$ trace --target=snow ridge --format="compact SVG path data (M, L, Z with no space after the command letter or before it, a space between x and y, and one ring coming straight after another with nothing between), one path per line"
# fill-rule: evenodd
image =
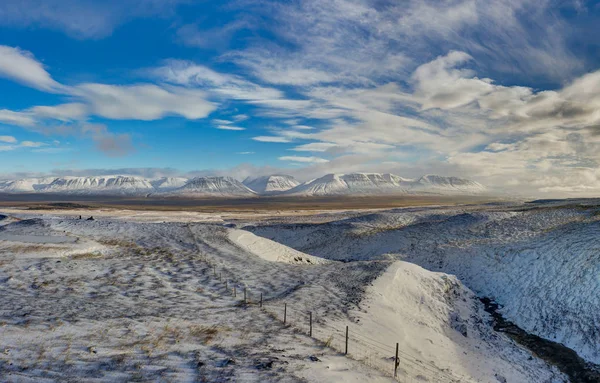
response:
M351 174L329 174L317 179L304 183L288 191L288 195L313 196L340 195L377 195L427 193L444 194L477 194L486 191L485 187L477 182L462 178L427 175L416 180L404 178L393 174L369 173L353 173Z
M247 177L243 182L247 187L260 194L273 194L285 192L301 184L294 177L287 175L269 175L271 176L251 177Z

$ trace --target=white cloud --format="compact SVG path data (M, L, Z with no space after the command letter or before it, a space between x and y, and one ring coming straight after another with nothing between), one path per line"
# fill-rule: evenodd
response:
M255 152L250 151L247 151L243 152L239 152L236 154L245 155L255 154Z
M28 127L34 125L36 121L31 115L27 113L11 111L11 110L2 109L0 112L0 123L12 125L23 126Z
M27 110L37 117L55 119L61 121L65 121L85 119L89 112L87 105L80 103L69 103L53 106L36 106Z
M17 141L15 137L11 136L0 136L0 142L9 143L16 143Z
M337 144L325 142L315 142L307 144L301 145L300 145L290 150L299 151L320 152L324 152L328 150L337 146L339 146Z
M252 137L253 140L261 142L278 143L287 143L291 142L290 140L284 137L274 136L258 136L256 137Z
M41 27L63 31L73 38L80 39L96 39L105 37L111 34L114 28L132 18L153 16L158 17L172 16L177 5L187 0L152 0L148 1L128 0L111 1L83 0L3 0L0 4L0 25L6 26L27 28L34 27Z
M31 53L14 47L0 45L0 76L10 79L34 88L49 92L59 92L64 90L64 87L53 79L40 62L35 59Z
M213 119L212 122L213 124L220 125L224 125L233 124L233 121L221 119Z
M466 69L457 69L457 66L466 62L473 58L464 52L453 51L447 54L417 68L412 77L415 84L415 90L414 95L420 102L423 109L429 109L433 108L448 109L466 105L486 94L491 92L494 88L489 79L479 79L473 76L473 72Z
M246 128L236 126L228 125L219 125L215 128L222 130L241 131L246 130Z
M277 158L282 161L286 161L304 163L325 163L330 162L327 160L322 158L316 157L310 156L312 157L294 156L285 156Z
M76 86L75 93L89 103L91 113L106 118L117 119L155 120L170 115L178 115L190 119L199 119L207 116L216 109L216 105L206 100L206 94L199 90L188 89L180 87L161 87L151 84L143 84L123 86L88 83Z
M47 145L47 144L42 142L26 141L22 141L19 145L23 147L26 147L35 148Z
M164 66L152 69L148 71L153 77L169 83L202 89L212 94L216 97L222 97L230 99L245 100L265 100L278 99L283 97L283 93L278 89L263 87L238 76L227 74L219 73L205 66L199 65L192 62L179 60L167 60Z

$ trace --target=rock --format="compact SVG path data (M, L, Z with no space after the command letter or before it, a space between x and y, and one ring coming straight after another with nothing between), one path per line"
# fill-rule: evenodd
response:
M259 370L272 369L274 361L272 360L268 360L270 361L264 361L258 362L255 366L255 368Z

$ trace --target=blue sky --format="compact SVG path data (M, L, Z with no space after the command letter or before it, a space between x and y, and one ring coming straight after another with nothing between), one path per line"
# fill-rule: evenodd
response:
M145 176L223 174L239 177L285 171L304 180L330 172L381 171L412 177L428 173L470 177L489 185L551 195L593 195L600 187L600 38L600 6L592 1L503 1L451 0L447 1L315 0L262 1L110 0L4 0L0 5L0 174L5 178L47 174L106 174L120 172Z

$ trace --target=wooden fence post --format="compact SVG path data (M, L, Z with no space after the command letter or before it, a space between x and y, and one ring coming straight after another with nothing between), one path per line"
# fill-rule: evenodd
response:
M260 306L262 309L263 305L263 294L261 291L260 296Z
M233 292L234 297L236 297L236 286L234 283Z
M248 288L244 287L244 303L247 303L247 289Z
M284 319L283 321L284 325L286 324L287 316L287 305L288 304L284 303Z
M396 343L396 348L394 366L394 378L398 377L397 376L397 370L399 366L399 360L398 356L399 352L399 343Z
M312 337L312 312L309 312L309 336Z
M345 343L345 355L349 354L348 353L348 344L349 334L349 330L348 326L346 326Z
M226 278L225 283L225 287L228 292L228 282Z

